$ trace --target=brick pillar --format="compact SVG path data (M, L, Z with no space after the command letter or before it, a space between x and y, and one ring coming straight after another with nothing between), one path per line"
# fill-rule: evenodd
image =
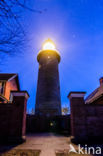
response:
M69 100L70 100L71 114L71 134L74 138L78 138L80 141L80 137L81 138L85 137L86 133L86 127L85 123L86 124L85 109L84 110L85 103L84 98L85 92L70 92L68 96Z
M12 101L13 109L12 119L10 123L11 123L10 134L10 136L14 138L16 137L18 139L23 140L25 139L26 127L26 114L27 100L29 96L27 92L25 91L19 91L21 92L16 91L12 91L11 93L11 97L10 97Z

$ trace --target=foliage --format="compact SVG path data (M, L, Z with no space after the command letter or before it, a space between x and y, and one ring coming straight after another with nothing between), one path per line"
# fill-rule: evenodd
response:
M62 114L65 115L69 114L69 107L66 107L66 106L62 108Z

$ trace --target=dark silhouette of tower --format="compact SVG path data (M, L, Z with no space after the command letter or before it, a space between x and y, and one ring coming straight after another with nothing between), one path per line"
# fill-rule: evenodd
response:
M43 115L50 116L61 115L61 104L60 91L59 74L58 68L58 64L60 61L60 55L56 49L53 43L49 38L47 41L45 41L43 48L38 54L37 59L39 63L38 81L37 86L36 101L35 110L35 114L38 115Z

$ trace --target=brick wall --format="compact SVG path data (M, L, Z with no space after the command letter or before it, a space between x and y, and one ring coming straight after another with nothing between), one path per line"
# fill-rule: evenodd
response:
M1 142L6 140L11 141L20 141L24 139L25 139L26 123L26 109L27 99L24 94L27 94L25 93L22 94L22 92L18 93L20 92L12 92L13 96L13 100L12 103L6 103L0 104L0 140Z
M33 132L31 133L38 132L48 132L52 131L65 133L70 134L70 115L61 116L63 115L57 116L52 116L48 117L44 116L31 115L27 115L27 132L30 132L28 133ZM55 124L51 127L50 124L51 122Z
M71 107L71 135L75 138L79 140L87 140L91 138L103 138L103 97L101 98L97 101L94 102L96 103L89 104L85 104L84 100L83 93L73 93L73 92L69 94L70 101Z

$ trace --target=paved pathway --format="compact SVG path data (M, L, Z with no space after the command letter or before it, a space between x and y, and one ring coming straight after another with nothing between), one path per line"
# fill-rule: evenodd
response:
M52 133L39 133L41 134L28 135L26 138L26 142L23 142L25 143L19 145L12 148L9 148L9 146L5 147L5 146L0 148L9 149L6 151L10 152L9 151L17 149L18 152L18 150L20 151L24 150L39 151L37 150L41 151L40 156L55 156L55 154L58 150L58 152L63 152L61 153L66 152L66 154L69 150L70 146L68 146L72 143L70 141L70 137L60 136L62 135L56 135ZM73 146L77 151L78 149L77 145L74 145L73 143ZM77 154L75 154L75 156L79 155ZM95 148L95 143L94 146ZM84 154L83 156L85 156Z
M29 135L27 137L27 141L24 143L15 147L15 149L32 149L41 150L40 156L55 156L55 152L59 150L68 150L70 141L69 137L62 136L56 135L55 135L52 133L45 133L41 134Z

